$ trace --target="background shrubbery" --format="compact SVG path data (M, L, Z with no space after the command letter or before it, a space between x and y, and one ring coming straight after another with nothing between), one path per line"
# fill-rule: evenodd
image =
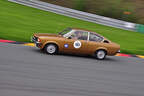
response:
M113 18L121 20L123 20L136 23L144 24L144 0L41 0L47 2L54 4L55 4L66 7L76 9L78 10L87 12L92 13L99 15L100 15ZM124 12L129 12L132 14L124 14Z
M125 53L134 54L139 54L144 55L144 43L143 45L144 38L144 34L139 33L137 32L133 32L116 28L105 26L94 23L89 22L77 19L71 18L66 16L60 15L50 12L44 11L37 9L10 2L6 0L0 0L0 39L13 40L15 41L30 42L30 39L33 33L34 34L35 32L42 33L56 33L60 32L66 28L69 27L78 28L82 28L96 32L107 38L112 41L117 43L120 44L121 48L121 52ZM76 7L79 6L85 6L87 0L83 3L78 3L82 1L81 0L78 2L79 1L75 1L73 4L76 6L73 8L77 8L79 10L88 10L87 7ZM109 9L105 9L101 8L104 6L99 6L100 9L97 10L102 10L102 9L107 11ZM67 1L67 3L65 3L66 6L70 4L72 4ZM99 11L95 10L93 11L97 12ZM102 4L104 3L98 2ZM99 5L101 4L95 3ZM70 6L68 7L72 7L74 6ZM104 11L103 11L104 13L106 12ZM61 1L63 0L58 0ZM114 12L116 11L111 11Z

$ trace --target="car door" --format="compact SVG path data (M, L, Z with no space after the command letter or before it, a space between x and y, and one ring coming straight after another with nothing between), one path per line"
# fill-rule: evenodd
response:
M78 54L85 54L87 49L88 36L88 32L84 31L75 30L77 31L73 32L73 35L72 33L69 39L69 37L65 39L63 47L63 51L67 53ZM78 36L78 33L81 33L81 36Z

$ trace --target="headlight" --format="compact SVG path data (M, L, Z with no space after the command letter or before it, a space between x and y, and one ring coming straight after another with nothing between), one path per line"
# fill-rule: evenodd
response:
M39 43L41 41L39 37L37 40Z

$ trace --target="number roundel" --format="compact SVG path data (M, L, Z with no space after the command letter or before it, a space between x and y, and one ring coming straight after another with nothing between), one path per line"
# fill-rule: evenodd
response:
M73 45L75 49L76 48L80 48L82 44L81 43L80 41L75 41Z

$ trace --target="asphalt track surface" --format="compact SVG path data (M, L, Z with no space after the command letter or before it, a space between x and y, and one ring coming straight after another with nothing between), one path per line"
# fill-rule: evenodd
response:
M86 57L66 55L56 55L54 56L48 55L40 51L37 48L33 47L18 45L4 43L0 43L0 96L144 96L144 59L135 58L115 57L117 56L111 57L107 57L107 60L100 61L90 57Z

